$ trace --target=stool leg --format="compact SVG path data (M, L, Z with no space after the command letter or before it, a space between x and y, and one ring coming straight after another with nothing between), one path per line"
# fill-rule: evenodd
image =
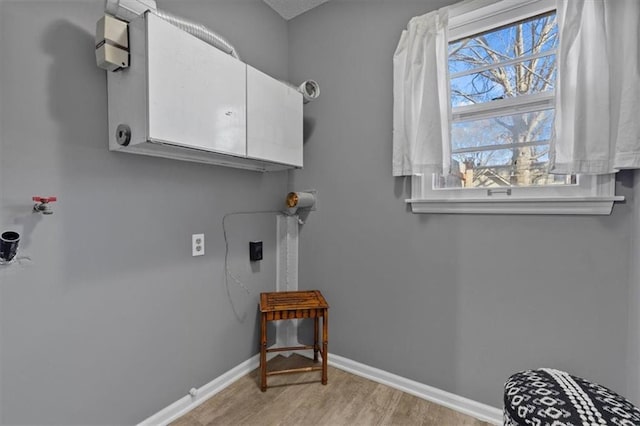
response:
M261 391L265 392L267 388L267 378L266 374L267 370L266 359L267 335L267 327L266 314L262 312L261 319L261 334L260 357L261 383Z
M316 363L318 362L319 340L319 318L317 315L314 319L314 362Z
M327 376L328 354L328 309L325 308L323 318L323 327L322 336L323 340L322 357L322 384L325 385L327 384Z

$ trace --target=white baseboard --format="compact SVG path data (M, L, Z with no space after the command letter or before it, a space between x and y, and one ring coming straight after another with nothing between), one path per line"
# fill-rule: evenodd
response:
M328 359L331 366L371 380L402 391L415 396L438 404L489 423L496 425L502 425L503 421L502 410L473 400L432 387L406 378L336 355L330 353Z
M331 366L394 388L415 396L438 404L495 425L502 425L502 410L403 377L330 353L328 359ZM137 426L164 426L181 417L259 366L259 354L249 359L196 390L195 396L187 395L155 414L140 422ZM301 355L313 358L313 351L295 351ZM268 359L272 358L278 354L270 353Z
M195 396L187 395L162 410L139 423L138 426L163 426L168 424L192 410L203 403L214 395L218 393L243 376L247 374L259 366L259 353L215 379L196 390Z

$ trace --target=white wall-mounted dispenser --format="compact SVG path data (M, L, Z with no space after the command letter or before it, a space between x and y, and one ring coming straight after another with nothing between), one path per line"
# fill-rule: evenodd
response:
M127 23L109 15L105 15L97 22L96 29L96 60L99 67L109 71L116 71L129 66L129 56L128 33Z

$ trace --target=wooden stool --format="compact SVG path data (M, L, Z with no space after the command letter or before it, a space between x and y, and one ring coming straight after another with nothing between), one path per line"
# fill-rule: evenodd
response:
M260 360L261 376L261 391L265 392L267 388L267 376L283 374L317 371L322 370L322 377L321 381L323 385L327 384L328 305L320 291L315 290L311 291L294 291L261 293L260 298L261 324ZM291 319L302 319L305 318L314 318L314 346L303 345L299 346L273 348L267 349L267 321L273 321ZM304 349L314 349L314 362L318 362L318 351L322 357L322 367L307 367L273 371L267 372L266 352L290 351ZM322 344L321 350L319 344L319 317L323 317Z

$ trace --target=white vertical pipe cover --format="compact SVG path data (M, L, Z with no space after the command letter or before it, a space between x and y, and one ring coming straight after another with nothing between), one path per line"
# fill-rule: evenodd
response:
M277 216L277 258L276 281L276 291L294 291L298 290L298 260L299 230L298 215L291 216L282 214ZM276 328L276 346L296 346L301 345L298 340L298 324L299 320L274 321ZM283 352L280 354L286 357L290 356L293 352Z

